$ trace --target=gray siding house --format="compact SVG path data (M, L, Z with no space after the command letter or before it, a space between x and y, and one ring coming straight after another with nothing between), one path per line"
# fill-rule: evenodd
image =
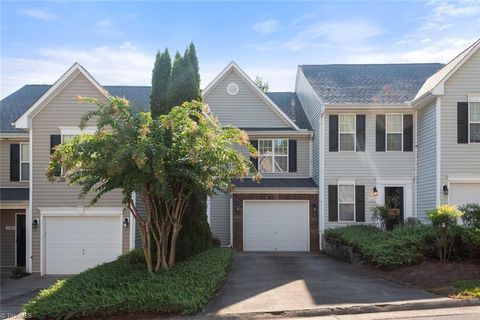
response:
M388 203L399 208L403 219L416 218L424 221L427 210L444 203L461 204L480 201L480 40L446 64L304 65L298 66L294 92L262 92L245 72L233 61L203 90L204 100L223 125L234 125L246 131L252 144L259 150L259 158L251 159L264 178L258 183L249 178L234 182L236 189L228 194L218 192L208 200L208 219L213 233L223 246L230 246L239 251L320 251L324 229L347 225L372 223L373 205ZM139 245L135 222L123 206L118 192L112 192L93 207L88 207L88 199L78 199L78 188L61 184L49 184L44 174L52 148L66 139L81 132L78 126L81 116L93 106L73 101L77 94L105 99L109 95L126 97L137 110L148 110L150 87L120 86L102 86L77 62L52 85L27 85L0 101L0 266L4 272L16 266L24 266L28 271L43 274L71 274L110 260ZM84 132L93 131L94 127L86 127ZM249 158L248 151L238 148Z

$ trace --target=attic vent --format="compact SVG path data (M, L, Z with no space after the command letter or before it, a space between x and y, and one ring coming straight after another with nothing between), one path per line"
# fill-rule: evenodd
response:
M239 86L235 83L231 83L227 85L227 92L228 94L234 96L232 95L237 95L239 91Z

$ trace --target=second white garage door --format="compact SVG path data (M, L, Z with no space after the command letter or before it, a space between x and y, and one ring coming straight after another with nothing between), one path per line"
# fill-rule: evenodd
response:
M243 208L244 212L244 251L309 251L309 201L244 201Z
M450 204L462 205L468 203L474 203L472 202L480 203L480 183L450 183Z
M45 244L45 274L73 274L81 272L89 268L102 263L115 260L121 253L122 226L122 222L119 216L86 216L76 217L50 216L44 218Z

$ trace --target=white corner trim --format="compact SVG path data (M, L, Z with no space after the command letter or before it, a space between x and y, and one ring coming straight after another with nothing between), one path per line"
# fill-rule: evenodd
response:
M480 175L448 175L447 180L448 178L448 182L455 183L480 183Z
M272 100L263 92L243 70L233 61L232 61L208 84L203 91L203 97L205 98L210 92L230 70L234 70L240 77L244 79L248 86L272 109L284 122L297 130L301 130Z
M26 210L26 251L27 255L26 264L26 272L32 273L32 229L32 225L33 219L32 215L33 201L33 182L34 178L33 173L33 129L29 129L29 143L30 141L29 148L30 157L29 168L29 194L28 207Z
M230 193L229 198L229 210L230 234L230 247L233 247L233 194Z
M441 183L441 126L441 97L437 97L436 100L436 129L436 196L436 206L439 206L441 201L440 197Z
M86 69L77 62L76 62L41 96L32 106L15 121L15 127L23 129L31 129L31 120L46 104L45 102L49 101L58 94L57 90L65 84L67 84L73 80L72 74L73 75L80 73L83 75L106 97L108 96L108 92L86 71Z
M40 215L43 216L122 216L123 214L124 207L84 207L78 206L80 207L39 207Z
M93 134L96 132L97 128L93 126L88 126L90 127L85 127L83 130L79 127L57 127L60 129L61 133L61 135L72 135L89 134Z

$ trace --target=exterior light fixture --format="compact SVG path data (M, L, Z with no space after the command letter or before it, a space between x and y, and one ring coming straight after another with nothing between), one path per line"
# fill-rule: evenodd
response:
M442 187L443 193L444 195L448 195L449 194L449 190L447 185L443 185L443 189Z
M36 219L33 219L32 224L33 229L37 229L38 226L40 222L38 218L34 218Z
M373 196L378 196L378 191L376 187L373 187Z
M123 226L124 228L128 228L130 224L129 218L127 217L125 217L123 221Z
M315 204L314 202L312 207L314 212L316 213L317 211L317 207L316 202Z

